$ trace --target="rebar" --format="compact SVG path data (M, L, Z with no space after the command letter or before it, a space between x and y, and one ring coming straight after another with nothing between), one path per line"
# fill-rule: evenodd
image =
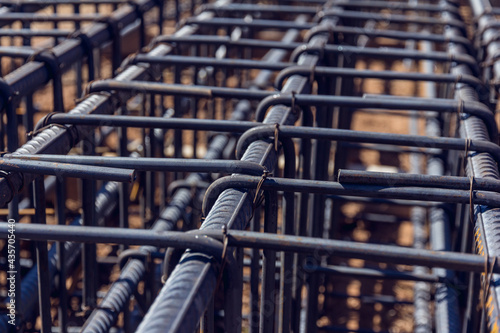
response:
M5 310L0 316L0 331L83 332L278 332L363 331L470 332L497 331L500 313L498 279L500 275L498 228L500 197L498 128L495 114L499 83L500 11L487 0L404 1L288 0L255 4L219 0L209 1L118 0L0 1L0 72L0 152L0 268L0 298Z

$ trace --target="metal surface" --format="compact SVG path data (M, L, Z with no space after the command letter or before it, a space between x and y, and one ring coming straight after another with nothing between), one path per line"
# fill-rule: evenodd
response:
M1 46L0 121L0 220L16 223L0 222L0 295L4 310L0 318L0 331L11 332L311 332L336 331L359 332L497 332L499 325L499 279L500 155L496 110L500 73L500 10L487 0L453 1L379 1L315 0L242 3L225 0L210 1L114 0L0 1ZM11 274L16 293L9 291Z

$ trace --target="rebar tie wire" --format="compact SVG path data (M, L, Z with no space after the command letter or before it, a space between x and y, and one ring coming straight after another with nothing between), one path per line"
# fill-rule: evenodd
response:
M273 173L269 172L271 171L265 170L262 175L262 176L257 185L256 190L255 196L253 200L253 204L252 215L250 218L251 221L254 216L254 213L256 209L260 206L262 202L264 197L263 194L263 190L261 193L261 188L264 182L267 178L267 177Z
M38 134L42 132L44 130L49 128L53 126L60 128L64 130L67 130L68 135L70 136L70 140L72 143L76 142L75 138L68 127L65 125L57 123L52 123L50 122L50 118L56 114L61 114L61 112L51 112L44 116L43 118L40 124L42 124L40 126L36 126L36 128L30 132L26 133L28 140L30 140Z
M276 152L278 152L279 136L279 123L277 123L275 124L274 137L274 147Z
M462 163L462 167L465 173L466 169L466 165L469 152L471 144L471 140L470 138L466 138L465 141L464 155ZM462 104L461 102L460 105Z

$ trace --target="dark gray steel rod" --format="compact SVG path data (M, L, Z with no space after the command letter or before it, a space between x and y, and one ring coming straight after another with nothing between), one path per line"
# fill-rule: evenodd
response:
M79 137L84 138L90 132L90 128L72 126L67 129L53 127L42 132L16 151L25 154L34 154L40 151L47 153L65 154L77 143L75 139ZM47 83L52 77L51 71L43 62L31 61L3 78L15 94L14 100L34 92L38 86L32 82ZM81 59L85 54L85 44L78 39L69 39L53 48L53 52L57 57L62 70L66 69L77 59ZM115 103L109 98L102 96L90 96L85 103L81 103L69 112L81 115L92 113L111 113L115 108ZM95 24L82 30L97 46L111 40L111 34L106 24ZM125 5L116 15L117 22L125 27L136 22L138 13L132 8ZM132 66L116 77L121 80L140 79L147 75L147 70L143 67ZM0 179L0 206L4 206L11 199L13 193L10 185L4 179ZM23 183L27 184L34 179L28 174L18 174L13 179L15 189L20 188ZM144 9L154 7L154 0L136 0ZM170 48L163 45L156 48L153 54L161 54ZM0 98L0 108L5 107L7 101Z
M14 164L18 161L49 162L55 162L47 164L61 165L59 163L68 163L71 168L77 165L77 169L85 170L89 173L93 173L101 168L108 169L111 171L118 169L122 172L125 172L120 169L131 169L143 171L173 171L219 173L239 173L253 175L262 175L266 169L262 166L256 163L236 160L232 161L226 160L190 159L164 158L146 158L99 156L59 155L47 155L43 154L31 155L12 155L8 154L3 157ZM90 169L82 166L85 165L92 165L97 167Z
M38 289L39 309L41 322L42 332L47 332L51 331L52 324L52 320L50 312L51 305L50 300L50 283L49 260L47 247L48 245L46 241L35 241L36 253L36 262L39 288ZM40 226L44 227L46 224L46 211L45 192L43 186L43 177L39 176L34 180L33 185L34 206L35 210L34 222Z
M255 90L231 88L200 86L189 86L178 84L173 84L157 83L142 81L129 81L125 82L116 80L104 80L100 81L94 81L87 86L87 93L107 91L124 91L136 93L151 93L161 95L170 95L175 96L179 95L192 97L211 98L217 98L215 97L226 98L253 99L259 100L271 95L273 92Z
M323 4L323 1L317 1L318 6L302 6L278 5L261 5L257 6L249 4L231 4L227 6L215 6L211 4L201 6L200 10L214 11L217 13L238 12L245 13L251 13L255 12L262 13L291 13L316 14L321 8L320 4ZM458 12L456 7L430 4L420 4L417 6L407 4L409 3L399 2L377 1L347 1L335 1L330 3L340 6L350 8L355 7L381 9L391 9L413 11L417 11L440 12L444 10Z
M300 43L293 43L286 45L277 41L271 41L243 38L236 40L232 40L225 36L206 36L194 35L183 37L163 35L155 38L153 43L175 43L179 45L186 44L210 44L231 46L233 48L245 47L266 48L271 48L274 43L277 48L292 50L301 45ZM454 36L449 39L444 38L442 34L428 34L416 32L410 32L393 30L369 29L360 27L338 26L326 28L325 32L339 33L351 35L365 35L372 38L379 37L384 37L399 40L426 40L439 43L451 42L460 44L471 47L468 39L458 36ZM309 31L313 33L319 29L313 28Z
M11 6L17 6L38 5L38 6L42 5L46 6L51 5L78 4L122 4L125 2L122 0L0 0L0 5Z
M471 202L478 204L494 207L500 207L500 194L491 192L460 190L439 189L431 188L381 186L369 185L345 184L334 182L269 177L262 181L262 177L233 175L220 178L212 183L210 187L207 189L203 203L203 211L205 216L208 215L213 204L224 190L231 188L240 188L255 189L260 182L261 188L270 190L317 193L333 195L361 196L364 197L398 199L437 202L446 202L467 204Z
M314 67L298 66L289 66L279 72L275 80L275 87L279 90L282 86L284 81L289 77L296 74L311 77L334 77L338 76L366 78L374 78L390 80L427 81L449 83L465 83L479 90L485 90L486 88L481 80L471 75L438 74L430 73L418 73L389 71L362 70L349 68L321 67L323 66Z
M383 1L364 1L360 0L356 1L340 0L335 0L332 2L336 5L341 6L348 8L359 8L388 9L397 10L420 11L438 12L447 11L459 14L458 8L451 5L435 4L420 3L416 4L412 3L397 1L393 2Z
M314 47L301 45L295 49L291 56L291 60L296 60L299 55L303 53L319 53L323 52L325 54L342 54L351 57L361 56L366 57L389 59L393 59L395 60L403 58L418 60L432 60L438 62L450 63L455 62L467 65L476 73L478 72L478 65L474 58L466 53L460 54L451 54L444 52L433 51L431 52L420 52L403 49L385 47L381 48L360 47L345 45L335 45L329 44L327 45Z
M304 269L309 271L318 272L348 277L349 278L355 277L379 279L388 279L412 281L417 281L433 283L450 283L453 282L446 279L432 274L423 274L412 272L403 272L395 270L371 268L362 268L346 266L332 265L324 266L304 265Z
M87 55L89 51L83 40L78 37L74 36L48 51L41 52L35 61L31 61L5 76L2 85L2 96L0 104L3 109L12 97L13 99L9 108L14 110L20 99L30 94L53 78L57 77L58 70L49 66L43 58L47 56L53 56L54 63L58 63L58 68L63 72L69 68L75 61L79 61ZM58 150L51 144L54 137L59 138L60 150L68 149L74 144L62 129L45 131L37 138L22 147L24 153L30 153L39 149L54 153ZM14 172L8 176L12 182L12 185L5 179L0 180L0 199L2 207L15 195L22 184L27 184L33 180L33 175ZM106 24L94 24L83 29L82 33L90 44L100 45L110 40L111 34ZM135 24L136 18L140 15L131 6L123 6L113 17L119 25L126 29ZM142 6L145 11L155 5L154 1L145 0L138 0L137 4ZM23 8L26 12L43 8L42 4L37 4ZM9 123L13 131L17 136L17 126ZM8 16L9 9L1 9L2 15ZM23 297L19 284L16 295ZM13 151L18 147L11 145L8 150ZM18 319L29 313L19 313ZM100 105L94 105L98 111ZM7 23L1 19L2 24Z
M134 170L123 168L113 168L102 166L97 166L93 168L89 168L78 164L60 163L54 163L45 161L27 160L8 158L0 159L0 170L12 172L17 172L44 175L54 175L60 177L72 177L86 179L104 180L122 182L132 182L135 178L135 174Z
M50 124L61 124L101 126L129 127L146 128L180 129L191 130L200 130L224 132L235 133L240 133L257 126L261 126L261 124L256 122L207 119L173 118L137 116L128 116L114 115L111 117L107 115L96 115L92 114L86 115L62 114L57 114L44 118L37 124L36 128L41 128Z
M467 140L458 138L436 137L396 134L335 129L298 126L280 126L278 130L278 136L296 138L309 138L348 142L373 143L428 148L436 148L452 150L486 152L490 154L496 161L500 162L500 147L492 142L479 140ZM236 149L237 156L241 156L251 142L260 139L273 137L276 130L276 125L262 125L253 128L244 133L239 140Z
M32 29L0 29L0 36L19 37L66 37L70 36L73 32L72 30L50 29L30 30Z
M21 46L1 46L0 49L0 56L4 57L21 58L27 59L28 58L33 55L36 51L33 49L29 47Z
M152 56L145 54L139 54L129 57L125 62L125 64L134 64L143 62L146 63L166 65L204 66L211 66L219 68L257 69L280 70L293 65L295 63L283 62L270 63L264 60L238 59L223 59L207 57L187 56L180 56L172 55L160 57L161 56Z
M341 183L348 183L372 185L401 186L410 186L438 188L459 189L464 190L471 189L471 184L473 190L479 190L500 192L500 180L488 178L474 178L472 184L470 178L465 177L430 175L398 173L370 172L351 170L339 170L337 180Z
M275 88L281 89L283 82L292 75L297 74L310 77L337 76L368 78L375 78L391 80L432 81L450 83L466 83L483 90L485 89L483 82L475 77L471 75L436 74L422 73L409 73L393 71L379 71L344 68L296 66L295 63L282 62L272 63L259 60L237 59L219 59L207 57L183 56L179 56L171 55L162 57L158 56L152 56L145 54L139 54L131 57L126 60L125 64L149 63L153 64L172 65L199 66L211 66L225 68L260 69L281 70L275 80ZM217 92L217 88L211 87L205 87L208 89L213 89ZM186 88L186 86L180 86Z
M472 208L474 228L470 233L476 244L482 244L473 250L488 257L500 254L498 246L500 239L496 228L500 221L497 207L482 207L475 204ZM467 176L500 179L500 175L495 161L488 154L468 154L466 172ZM495 137L488 135L485 124L476 117L472 116L461 118L459 135L464 138L496 141ZM447 318L446 312L451 315L448 320L436 320L437 330L443 332L460 329L460 318L455 307L456 298L453 293L448 293L444 301L443 308L447 307L440 318ZM488 300L487 311L482 311L489 316L491 327L498 326L500 315L499 301L500 291L499 286L487 279L482 280L486 285L485 290ZM466 85L457 85L454 94L456 100L465 99L463 100L477 101L481 99L490 98L490 96L479 96L476 90ZM470 74L473 70L467 66L455 64L451 67L451 72L455 74ZM478 303L477 290L472 292L467 305L472 314L476 313L474 308ZM449 43L447 47L448 54L457 54L467 52L462 46ZM456 29L450 28L444 30L444 36L465 36L465 33ZM468 326L470 323L464 320L464 329L474 331L478 329ZM442 16L448 17L453 16L449 13L443 11ZM483 0L475 2L485 3ZM491 277L496 280L498 276ZM463 223L468 224L467 219ZM468 231L468 227L463 229Z
M24 320L28 321L33 320L36 313L35 309L38 299L37 288L38 290L37 267L35 266L23 277L19 291L21 291L21 312L25 314ZM102 187L95 199L95 204L97 213L96 217L100 220L110 215L116 206L117 198L117 190L118 184L113 182L109 182ZM80 253L81 249L80 244L68 242L64 242L65 252L65 268L70 270ZM48 269L50 274L50 278L52 282L50 288L54 290L54 283L57 272L57 266L58 256L55 245L49 251L49 265ZM0 331L7 332L10 325L7 323L8 317L0 316ZM82 221L81 216L78 216L69 224L74 225L81 225Z
M324 9L323 13L325 17L337 17L347 19L372 20L379 20L388 21L392 23L406 23L426 25L443 25L455 27L464 30L466 26L463 21L452 18L447 18L447 19L423 16L418 16L412 15L412 16L396 14L374 13L344 10L340 12L334 9Z
M441 333L453 331L459 332L461 324L459 321L459 304L457 288L449 283L441 282L434 285L435 289L435 306L434 317L436 324L436 332ZM428 236L431 249L448 251L452 249L452 234L450 231L450 212L445 209L441 206L437 206L429 208L427 218L429 225L430 231ZM431 175L442 176L447 172L446 167L446 163L442 154L438 154L427 159L427 174ZM426 119L426 127L425 134L429 136L441 136L445 130L438 113L427 113L431 116ZM431 272L439 277L451 281L456 279L455 272L449 270L435 269ZM429 81L426 85L426 96L432 98L437 96L436 84ZM434 72L435 64L430 61L424 61L422 64L426 72L430 73ZM436 49L430 42L426 41L421 43L422 50L431 51ZM430 322L427 322L423 329L428 331L432 326ZM472 51L470 45L463 44L466 51ZM428 300L429 286L426 286L426 292L425 299ZM448 5L449 3L445 1L440 1L440 5ZM426 231L421 229L423 238L426 234ZM463 221L464 225L469 225L469 221Z
M264 19L244 20L245 19L221 18L216 17L209 20L201 20L197 18L189 18L185 21L189 24L193 24L205 26L232 26L253 28L285 30L294 29L309 30L317 24L311 23L304 23L298 24L293 21L269 20Z
M266 233L231 230L227 234L228 246L266 249L278 251L311 253L320 256L337 256L363 259L379 262L388 262L397 264L420 265L431 267L441 267L461 271L484 272L485 259L481 255L425 250L378 244L360 243L347 241L323 239ZM42 226L34 224L20 224L15 227L18 238L39 241L63 241L95 243L139 245L148 245L162 247L189 248L219 258L222 254L224 236L221 231L203 230L192 232L158 231L101 227L49 225ZM8 232L8 224L0 221L0 235L6 236ZM500 262L496 262L492 269L496 273L500 273ZM488 260L493 265L493 257Z

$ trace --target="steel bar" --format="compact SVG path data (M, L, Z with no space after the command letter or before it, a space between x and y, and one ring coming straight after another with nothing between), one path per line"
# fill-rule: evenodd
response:
M327 18L332 17L346 18L350 19L354 18L363 20L370 20L368 19L389 21L395 23L402 23L400 22L428 25L439 25L441 26L450 24L462 29L465 27L463 22L456 20L447 21L433 18L421 17L410 17L402 15L384 15L369 13L363 13L351 11L345 11L339 12L324 10L322 12L323 16ZM208 21L198 22L196 18L190 18L185 21L189 24L218 25L228 25L270 29L288 29L293 28L293 23L288 21L283 21L259 19L255 19L250 22L246 22L242 19L222 18L214 18ZM312 24L302 24L295 27L298 29L310 29L315 26Z
M278 136L296 138L310 138L350 142L356 142L398 145L414 147L437 148L464 151L466 150L471 151L486 152L490 154L493 159L500 162L500 147L492 142L486 141L475 141L456 138L441 138L422 136L416 136L400 134L393 134L335 129L318 128L293 126L280 126L277 132ZM251 129L244 133L240 138L236 147L237 155L242 155L250 143L258 139L273 137L276 133L276 126L270 125L262 125Z
M160 215L159 219L154 225L153 230L168 230L172 229L175 223L180 217L181 211L176 207L186 207L191 200L190 190L179 190L175 195L171 205L167 207ZM95 311L85 327L90 331L110 326L117 316L116 312L111 314L103 310ZM115 283L111 292L106 295L106 303L111 305L116 309L121 309L124 305L124 301L130 297L131 293L130 287L124 288ZM218 157L222 151L221 147L225 146L228 141L226 135L220 135L212 141L208 151L207 157ZM124 279L135 276L144 271L144 267L142 263L136 261L129 263L124 269L121 275ZM246 118L249 111L249 104L245 101L241 101L236 107L235 111L232 115L232 120L241 120ZM283 52L274 50L268 53L268 61L280 61L284 56ZM270 73L263 71L255 80L253 84L256 86L262 81L268 80ZM187 180L194 182L198 182L203 180L205 176L201 174L191 174ZM284 40L291 41L297 37L297 32L294 31L284 36Z
M335 68L318 66L313 68L301 66L287 66L287 68L282 70L277 76L275 80L275 86L278 90L282 87L283 83L289 76L297 74L315 78L324 76L331 77L343 76L348 77L371 78L389 80L427 81L450 83L464 83L470 85L480 91L485 89L484 84L480 80L473 76L465 75L417 73L408 73L392 71L382 71L364 70L345 68Z
M431 285L422 281L414 283L414 302L415 310L413 315L415 324L415 332L426 332L432 329L432 314L430 310ZM410 212L411 220L414 230L413 247L417 249L424 249L428 240L425 230L426 226L426 215L427 211L421 207L413 207ZM410 155L411 166L409 171L412 173L423 173L422 165L424 161L422 155L418 154L414 154ZM410 134L415 135L419 135L418 126L418 111L414 111L410 113L414 116L409 119ZM426 84L434 89L426 89L426 97L435 98L435 83L431 81ZM417 274L427 274L427 268L419 266L415 266L412 271ZM413 49L419 46L415 41L408 41L405 48ZM414 64L412 60L407 60L404 64L410 70ZM409 0L409 4L418 5L418 0ZM434 72L427 67L424 67L427 74ZM417 30L417 26L413 25L408 30ZM431 61L427 61L423 63L426 65Z
M394 48L385 48L355 47L347 45L327 45L319 47L312 47L302 45L295 49L291 56L291 60L296 60L299 55L303 53L317 52L328 54L341 54L345 55L350 59L357 56L382 58L385 59L399 59L401 58L417 60L432 60L432 61L448 63L455 62L462 64L468 65L474 72L478 72L478 66L474 59L469 54L451 54L443 52L418 52Z
M432 274L420 274L412 272L404 272L393 270L387 270L372 268L360 268L345 266L335 266L331 265L327 266L315 266L309 265L304 268L313 271L326 273L340 276L353 277L351 276L364 277L369 277L375 279L389 279L413 281L418 281L432 283L451 283L451 281Z
M419 264L431 267L442 267L462 271L484 272L484 258L479 255L423 250L394 246L357 243L345 241L318 239L307 237L300 237L283 235L279 236L273 233L266 233L231 230L227 236L229 246L267 249L272 250L311 253L357 258L363 258L368 260L410 264ZM217 258L222 255L222 242L225 237L222 232L203 230L188 233L171 231L123 230L114 228L98 227L68 226L49 225L42 227L35 224L21 224L17 230L19 237L26 239L99 243L122 243L132 245L147 245L165 247L191 248L208 254ZM6 222L0 222L0 233L6 234L8 227ZM500 263L494 263L493 272L500 272ZM493 257L489 262L493 265Z
M400 186L410 186L425 187L442 188L470 190L472 185L472 189L498 192L500 189L500 181L495 179L470 178L464 177L445 176L433 175L411 174L397 174L378 172L368 172L349 170L339 170L337 180L341 183L351 183L377 185Z
M49 263L47 245L47 241L38 241L36 244L37 272L38 278L38 286L47 286L50 282L50 275L48 267ZM39 307L41 322L42 332L51 332L52 320L50 310L50 290L45 288L38 288ZM41 225L46 224L45 207L45 195L43 185L43 178L39 176L35 180L33 185L34 189L35 215L35 223Z
M340 5L347 8L361 8L388 9L402 11L424 11L435 12L439 13L443 11L447 11L453 13L458 14L458 9L454 6L450 4L441 4L443 3L435 4L419 3L417 4L408 2L404 2L372 1L354 1L340 0L336 0L332 2L336 5Z
M45 30L18 29L17 29L0 29L0 36L5 37L7 36L12 37L66 37L70 36L73 32L72 30L63 30L59 29Z
M184 329L191 330L195 328L196 324L186 316L186 313L191 313L193 318L197 318L201 317L201 313L210 299L215 288L216 273L211 266L206 260L198 260L187 260L184 264L178 265L170 277L152 306L146 320L142 322L138 329L140 331L152 331L163 330L168 327L175 329L181 325ZM224 205L231 211L241 211L247 218L239 218L233 221L231 228L243 229L243 224L247 223L250 213L252 204L248 193L242 193L238 191L227 191ZM203 291L191 294L200 301L193 303L193 298L187 301L188 306L181 309L180 304L179 294L171 295L172 290L170 287L178 285L186 285L187 282L193 290ZM207 217L202 225L202 229L211 229L218 228L227 223L225 216L218 216L213 215ZM284 109L280 109L273 118L283 123L288 116L288 110ZM271 151L272 148L267 143L261 144L259 155L267 150ZM296 38L298 31L293 30L286 33L294 37L286 39L291 42ZM317 57L306 57L304 61L317 61ZM261 161L261 157L255 156L249 160L257 162ZM192 306L201 301L202 308ZM191 259L197 258L195 254L190 254ZM284 55L280 52L277 58L281 57ZM275 156L270 161L274 164ZM169 318L165 321L165 315ZM297 28L296 24L292 29ZM300 78L299 82L304 82ZM164 309L168 309L166 313ZM267 58L271 61L272 58Z
M104 81L97 81L90 83L87 89L87 93L92 93L106 91L121 91L138 92L151 93L163 95L178 95L196 97L214 98L218 97L223 98L256 99L259 100L272 94L272 92L260 91L255 91L246 89L230 88L206 87L201 86L195 87L190 87L178 84L169 84L145 82L122 82L115 80L106 80Z
M66 152L68 148L75 144L73 134L76 129L77 134L79 130L75 128L63 129L54 127L43 131L46 138L42 140L40 134L31 141L20 148L20 152L29 153L33 153L42 147L47 152L55 153L56 152ZM36 64L32 63L30 66L34 66L35 70L25 77L23 72L13 73L8 75L5 79L8 83L12 77L13 82L21 80L12 86L16 92L19 86L15 85L25 85L27 80L33 80L42 82L46 82L49 78L48 69L40 63ZM73 112L79 114L92 112L101 113L114 107L114 103L110 100L102 96L93 96L89 98L97 107L90 107L86 104L81 104ZM136 67L122 73L119 77L126 78L135 76L140 77L146 75L146 69ZM72 41L73 48L64 49L65 52L64 56L78 57L83 47L79 42ZM3 206L9 199L8 193L10 193L9 185L4 181L0 180L0 191L3 195L0 202ZM103 26L98 27L94 26L93 30L99 38L105 37L103 41L110 37L107 29ZM124 23L135 17L135 12L125 12ZM81 129L79 137L85 137L88 129ZM56 145L50 138L60 137ZM24 183L29 183L30 179L25 175ZM17 186L21 184L20 180L13 183ZM41 140L45 144L39 145L37 142ZM30 91L22 88L24 94ZM22 73L22 77L17 76ZM49 149L47 147L54 145ZM159 48L164 50L166 48Z
M362 48L348 45L335 45L331 44L311 47L304 44L285 44L278 42L263 41L243 39L239 41L232 42L228 39L223 37L207 38L196 36L196 38L188 38L189 42L208 43L236 46L253 46L259 48L279 48L297 50L290 59L295 60L301 53L308 52L322 52L326 54L346 54L352 57L359 56L365 56L385 58L406 58L418 60L432 60L440 62L457 62L467 64L476 70L477 64L473 58L466 54L457 54L451 55L445 52L418 52L398 49L396 48L385 48L381 49L366 47ZM195 22L189 22L195 24L212 25L216 26L220 25L251 26L267 27L289 29L294 23L286 25L276 23L275 25L266 21L263 22L259 21L246 22L238 19L226 19L221 21L215 20ZM185 41L183 38L158 38L155 42L168 42L172 43ZM303 29L310 29L312 26L304 26Z
M431 110L437 112L462 112L471 114L483 120L489 131L491 137L495 139L498 137L498 131L492 112L483 104L478 102L464 101L451 101L444 99L424 99L420 98L390 97L382 98L384 97L365 96L365 98L312 95L289 94L289 95L278 94L267 97L261 101L256 111L256 121L261 120L268 108L274 105L291 105L304 106L323 105L346 106L362 108L380 108L401 110L401 109L424 110Z
M391 80L432 81L436 82L457 83L466 83L480 90L484 90L485 87L482 81L473 76L467 75L437 74L411 73L404 73L393 71L380 71L364 70L345 68L335 68L318 66L314 67L298 66L293 66L293 63L280 62L276 63L270 63L263 61L250 60L242 59L238 60L230 59L216 59L204 57L171 56L163 57L154 57L142 54L138 54L127 59L126 64L146 63L168 65L204 66L208 66L230 68L263 69L277 70L281 71L275 79L275 87L280 90L284 81L291 75L298 74L310 77L333 76L331 77L339 76L369 78L375 78ZM96 83L92 83L89 89L91 92L98 90L91 86ZM145 83L145 86L136 89L143 89L148 92L148 87Z
M156 158L114 157L102 156L95 157L91 156L65 155L47 155L43 154L31 155L7 155L3 158L12 161L35 161L61 163L70 163L71 166L92 165L97 168L104 167L112 170L119 169L129 169L145 171L176 171L195 172L218 173L238 173L252 175L262 175L266 170L264 167L256 163L235 160L231 162L224 160L194 159ZM95 169L90 171L94 173ZM85 178L80 175L79 178Z
M144 54L139 54L131 56L125 60L124 64L151 63L151 64L172 65L199 66L212 66L216 68L227 68L250 69L257 69L280 70L292 65L294 63L282 62L270 63L266 61L243 59L216 59L208 57L182 56L178 56L172 55L160 57L161 56L152 56Z
M18 99L30 94L47 82L50 78L58 76L58 72L53 65L57 62L63 72L69 68L68 64L85 55L92 50L86 49L94 42L98 40L105 41L109 37L107 25L102 24L95 26L91 26L83 32L87 37L87 44L78 37L73 38L60 45L56 46L55 51L45 51L35 56L35 60L26 65L21 67L14 75L8 75L3 82L2 107L16 95L16 100L12 103L18 103ZM120 14L114 16L124 28L129 28L130 20L134 21L133 16L140 13L131 10L124 7ZM9 130L13 132L17 131L16 124L9 113ZM35 6L27 7L23 8L26 12L43 8L42 3ZM17 148L17 144L13 141L11 136L9 140L9 150L13 151ZM19 181L19 174L13 174L11 179L15 182ZM62 111L62 103L55 101L55 107ZM44 56L49 54L56 59L54 63L50 63L51 59ZM153 3L148 1L142 3L145 9ZM17 187L9 185L10 191L17 192ZM35 312L26 313L25 319L31 317ZM21 288L18 288L16 295L22 297ZM44 330L47 330L47 321L44 320ZM7 110L15 110L11 104ZM11 200L4 195L8 193L2 193L4 199ZM16 209L15 205L11 205L14 213ZM24 315L20 310L19 319ZM8 11L2 11L2 15L8 13ZM58 80L54 80L54 85L58 84ZM4 178L2 182L5 187L6 183ZM69 55L70 61L64 57ZM45 136L44 140L49 138L51 136ZM81 51L80 56L76 55ZM29 295L33 299L34 295Z
M27 47L25 47L3 46L5 47L0 47L0 56L4 57L23 58L27 59L28 58L37 52L31 48Z
M38 295L35 291L38 289L37 270L37 266L34 266L30 271L23 279L21 287L22 303L20 301L22 313L26 313L26 320L29 320L34 314L35 305L38 299ZM95 199L95 203L97 214L97 218L101 219L106 216L109 216L116 206L117 184L110 182L103 186ZM66 254L64 263L67 270L72 267L80 251L81 247L77 243L65 242L64 245ZM58 259L58 256L55 245L49 251L49 264L50 280L53 281L57 271L56 263ZM8 331L7 316L2 316L0 319L0 328L4 331ZM81 224L81 215L72 221L70 225L77 225ZM54 284L51 284L51 289Z
M22 6L37 5L38 7L43 6L53 5L72 4L123 4L125 1L119 0L63 0L65 1L57 0L0 0L0 5L7 6Z
M64 241L84 243L102 243L136 245L146 245L160 247L192 248L193 250L204 251L208 254L220 259L222 252L222 244L218 241L210 237L202 237L198 234L170 231L163 231L137 230L113 228L85 226L71 226L49 225L40 227L35 224L26 224L26 229L23 229L24 226L17 229L19 237L27 239L46 241ZM0 226L3 234L7 235L7 223L3 222Z
M214 203L222 192L229 188L256 188L260 183L260 188L265 189L298 192L306 192L336 195L363 196L368 197L427 201L436 202L450 202L467 204L471 202L484 205L495 207L500 203L500 197L497 193L489 192L472 192L465 190L456 190L410 187L399 187L351 184L344 184L335 182L292 179L268 177L262 182L261 177L233 175L221 178L213 182L211 186L207 189L203 204L203 210L207 216Z
M132 182L135 178L135 174L133 170L121 168L121 169L102 166L97 166L91 169L82 166L78 164L58 163L54 163L42 161L5 158L0 160L0 170L42 175L54 175L60 177L71 177L87 179L97 179L110 181L127 182Z
M206 11L213 11L217 14L226 13L226 12L249 13L255 12L262 13L295 14L318 14L320 7L305 6L273 5L260 5L257 7L251 4L240 4L233 3L223 6L219 6L212 4L207 4L200 6L198 10L199 12Z
M92 126L105 126L128 127L174 129L197 130L201 130L225 132L242 133L254 127L262 125L259 123L248 121L219 120L209 119L172 118L130 116L125 116L115 115L111 117L106 115L96 115L92 114L88 115L66 114L55 114L45 119L37 124L37 128L52 124L64 124Z
M436 331L443 332L456 331L460 330L461 323L453 318L459 318L458 301L456 288L446 283L440 283L435 285L436 289L436 295L438 295L435 313ZM450 224L450 212L440 207L431 207L428 211L428 218L430 222L431 232L429 236L431 248L437 250L449 250L453 247L451 245ZM445 162L441 155L437 155L427 159L427 174L441 176L445 173ZM438 114L432 112L430 117L426 120L426 135L443 135L443 129ZM451 271L433 270L432 272L446 279L452 280L456 278L455 272ZM436 87L434 83L428 83L426 88L428 97L436 98ZM434 72L434 62L424 62L426 72ZM422 42L422 47L426 50L433 50L434 48L432 44L428 42ZM447 5L449 2L441 2L440 5ZM448 320L442 319L447 318Z
M0 104L5 116L0 120L1 150L0 204L10 206L0 212L17 222L16 275L17 328L8 324L9 316L0 316L0 331L31 330L96 333L112 331L171 332L213 331L244 332L391 331L401 329L418 332L473 332L495 330L499 318L497 231L500 187L498 133L493 109L497 99L498 46L500 42L496 10L487 0L443 0L430 4L415 0L393 1L302 0L255 5L221 0L166 3L162 0L102 1L0 0L0 55L3 59ZM105 183L110 192L95 196L96 181L91 177L127 181ZM0 241L0 266L6 267L7 247ZM41 174L57 181L43 189ZM56 242L47 254L47 241ZM74 96L83 96L69 108Z
M444 18L425 17L410 15L389 14L375 13L370 13L355 11L343 10L339 12L335 9L326 9L321 12L326 17L338 17L344 19L374 20L380 20L387 21L390 23L406 23L428 25L444 25L456 28L463 29L465 28L465 22L451 18L442 19Z
M48 82L54 74L43 64L37 61L32 61L23 68L6 75L4 79L9 85L16 96L15 100L23 96L33 93L39 86ZM54 47L52 53L56 56L57 62L63 71L68 68L69 63L73 63L76 59L82 59L87 53L86 49L87 47L77 35L75 38L69 39ZM86 40L90 40L93 45L101 45L112 39L111 33L106 24L96 24L83 29L82 33L86 36ZM114 18L117 24L126 27L134 23L138 13L131 7L124 7ZM140 0L139 2L144 9L150 8L154 6L154 1ZM0 102L1 109L5 107L6 103L3 98ZM35 81L40 85L27 84Z
M1 17L1 21L7 23L11 23L16 21L33 22L50 22L79 21L81 22L86 21L98 21L107 17L100 14L66 14L68 15L60 14L51 14L29 13L9 13L9 15Z
M490 232L493 225L497 224L498 218L494 208L488 209L476 205L473 207L475 226L474 237L477 244L482 244L483 248L480 252L486 256L490 256L497 252L494 244L499 241L494 238L498 238L494 232ZM467 167L466 171L468 176L492 177L498 179L499 177L497 170L490 165L492 159L488 156L469 156L467 158ZM485 138L484 127L481 121L474 117L469 117L462 121L463 130L460 131L460 136L472 139L479 138ZM490 292L491 302L488 302L488 313L490 317L492 327L498 324L498 297L496 292ZM454 95L456 99L466 98L472 100L478 100L479 97L472 87L464 86L458 86ZM470 73L470 69L464 66L457 65L452 67L451 71L458 74L465 74ZM457 45L449 44L447 48L449 53L464 52L464 49ZM454 29L448 29L447 35L461 35L461 32ZM473 326L473 322L466 322L464 326L471 330L476 330ZM487 280L486 284L485 293L488 293L490 283ZM458 318L450 318L451 325L458 321ZM444 12L443 15L450 16L451 14ZM475 301L471 298L468 303ZM475 306L470 303L470 307ZM487 314L484 310L482 314Z
M383 37L398 40L425 40L440 43L451 42L460 44L470 48L470 43L468 39L460 36L451 36L447 40L442 34L420 33L392 30L370 29L357 27L339 26L330 27L326 28L325 32L348 34L349 35L362 35L370 37ZM225 36L206 36L194 35L181 37L177 36L171 36L163 35L155 38L152 44L159 43L176 43L177 45L192 44L210 44L231 46L232 48L238 47L251 46L257 48L272 48L271 44L275 44L280 48L292 50L301 45L298 43L292 43L288 46L278 42L262 40L255 40L243 38L236 40L232 40ZM314 32L318 30L315 26L309 31Z

